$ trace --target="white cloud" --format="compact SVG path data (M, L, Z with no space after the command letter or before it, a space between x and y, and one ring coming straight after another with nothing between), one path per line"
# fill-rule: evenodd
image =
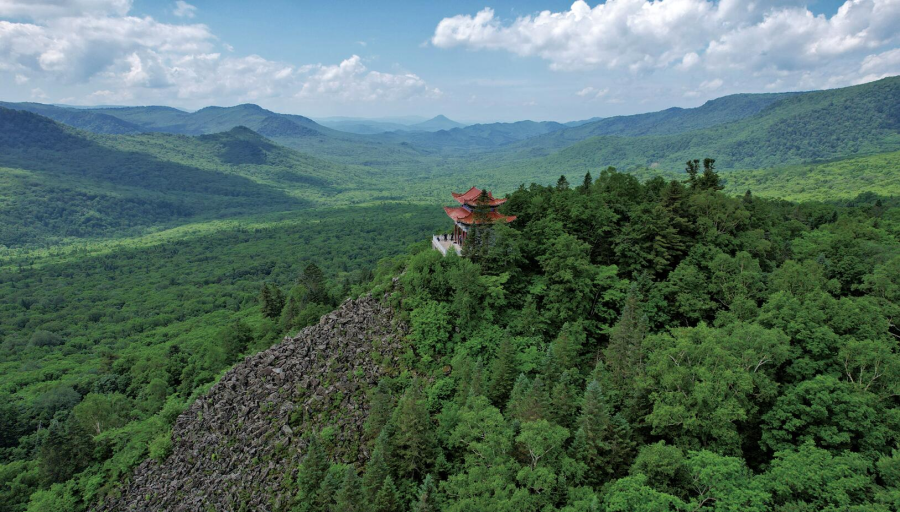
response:
M176 17L193 18L195 17L197 9L196 7L188 3L183 0L177 0L175 3L175 7L173 13Z
M598 99L608 94L609 90L608 88L601 89L597 89L589 86L584 88L576 93L578 96L585 97L589 97L594 99Z
M354 101L397 100L418 96L441 97L441 90L429 87L424 80L412 73L392 74L368 70L358 55L354 55L336 65L312 65L301 68L299 72L306 75L302 89L297 94L297 98L305 98L316 95L330 95L337 96L345 100Z
M39 20L69 16L92 15L114 15L123 16L129 12L132 4L132 0L0 0L0 17L21 18L27 18L35 20Z
M45 99L49 96L40 88L35 88L31 90L31 97L32 99L41 100Z
M722 79L717 78L715 79L703 81L700 85L699 88L704 91L714 91L720 88L724 83Z
M849 0L832 16L814 15L798 1L684 0L609 0L592 8L582 0L577 0L568 11L556 12L546 11L508 21L501 20L490 7L471 15L464 14L440 20L430 42L440 48L462 47L473 50L504 50L520 56L536 56L548 61L552 69L571 70L598 68L619 69L637 72L672 68L685 71L701 66L711 69L729 69L762 74L814 72L825 75L835 72L824 69L831 66L853 67L863 58L900 41L900 0Z
M16 74L14 80L15 78L15 83L18 85L22 85L27 83L30 79L26 76L21 74Z
M152 17L129 16L130 0L39 0L30 22L0 21L0 73L7 72L42 85L86 86L95 91L82 99L82 103L98 102L113 103L136 100L168 102L175 97L183 103L241 102L267 98L309 98L320 95L356 101L396 100L419 96L437 97L441 93L416 75L408 72L386 73L366 69L359 56L354 56L337 65L298 66L253 55L241 57L216 53L218 44L230 52L233 48L222 42L203 24L172 24L157 22ZM24 11L25 3L15 0L0 0L0 16L20 16ZM189 3L177 2L175 13L190 18L194 11Z

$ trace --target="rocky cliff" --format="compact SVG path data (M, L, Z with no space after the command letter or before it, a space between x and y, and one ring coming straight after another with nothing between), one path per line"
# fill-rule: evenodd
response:
M289 483L293 481L308 441L308 434L326 426L334 427L328 443L332 446L336 457L346 462L366 460L369 456L362 442L362 427L368 412L367 391L375 386L379 378L394 367L405 327L394 320L392 310L379 299L368 296L346 302L312 326L266 351L247 358L227 373L216 385L178 418L173 430L173 452L162 462L148 460L137 467L131 480L124 484L120 496L107 500L98 510L133 511L269 510L281 508L290 498Z

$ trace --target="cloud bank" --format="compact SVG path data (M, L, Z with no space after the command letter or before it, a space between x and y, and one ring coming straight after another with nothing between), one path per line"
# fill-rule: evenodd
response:
M183 104L195 103L199 105L229 101L240 102L279 97L314 100L318 96L338 97L348 102L399 101L420 96L432 97L441 93L412 73L392 74L367 69L357 54L336 65L299 65L269 60L257 55L238 57L230 54L230 47L219 40L206 25L195 23L165 23L146 16L130 16L131 0L0 0L0 17L23 21L0 21L0 73L15 77L16 84L43 81L54 84L87 86L94 91L74 102L128 103L138 101L166 101L176 98ZM172 14L183 19L194 18L198 9L184 1L172 3Z
M694 0L610 0L593 8L582 0L578 0L565 12L545 12L502 21L490 7L478 12L445 18L438 23L430 42L436 47L503 51L524 57L538 57L548 62L551 69L565 71L601 69L641 74L664 70L683 72L701 70L713 74L737 74L804 86L832 86L869 80L900 72L895 46L900 38L900 0L847 0L833 16L815 15L797 1ZM714 78L704 85L706 90L717 90L716 82Z

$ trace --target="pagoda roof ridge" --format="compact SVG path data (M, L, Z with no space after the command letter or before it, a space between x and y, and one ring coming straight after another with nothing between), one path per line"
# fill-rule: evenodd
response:
M473 186L467 191L461 194L460 193L452 192L451 193L455 200L461 204L467 204L471 206L477 206L477 202L483 191L475 186ZM487 193L489 200L488 204L493 207L504 204L507 200L506 198L494 198L491 191L487 191Z

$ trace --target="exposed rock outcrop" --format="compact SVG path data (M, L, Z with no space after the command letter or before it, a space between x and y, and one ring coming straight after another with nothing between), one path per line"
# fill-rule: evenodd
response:
M364 297L348 301L313 325L267 350L247 358L231 370L203 397L194 402L176 421L173 431L173 452L162 464L149 459L137 467L131 480L123 486L121 496L108 499L98 510L129 511L271 510L281 508L290 498L286 485L294 479L308 440L303 434L328 426L333 427L330 443L337 457L347 462L361 462L368 458L362 437L362 428L368 412L367 392L395 364L405 327L394 321L392 310L378 298Z

